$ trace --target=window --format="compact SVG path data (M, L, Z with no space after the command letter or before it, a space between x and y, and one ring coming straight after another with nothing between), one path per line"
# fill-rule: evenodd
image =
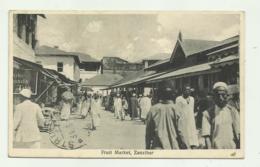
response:
M37 40L36 42L35 35L36 21L37 17L35 15L23 14L18 14L17 19L17 34L19 38L20 38L24 41L29 45L31 45L34 50L34 48L35 47Z
M63 62L58 62L57 65L57 71L59 72L63 72Z

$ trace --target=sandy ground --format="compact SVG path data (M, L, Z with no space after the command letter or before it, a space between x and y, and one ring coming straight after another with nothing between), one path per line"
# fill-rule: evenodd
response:
M114 114L103 110L101 112L101 122L99 127L94 131L90 130L91 121L90 116L84 119L79 119L79 115L75 114L71 115L70 122L76 130L76 134L82 138L86 144L86 145L79 149L145 149L145 125L141 121L137 120L130 120L130 117L126 116L126 120L122 121L118 119L114 118ZM53 144L52 144L49 138L49 134L45 132L42 132L41 148L58 148ZM66 131L66 127L62 129Z

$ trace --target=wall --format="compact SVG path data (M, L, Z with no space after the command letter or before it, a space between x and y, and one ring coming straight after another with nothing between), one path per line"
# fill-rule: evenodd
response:
M75 73L74 69L77 67L74 67L74 62L75 62L73 57L65 56L41 56L37 55L36 57L36 61L38 62L40 61L42 66L45 68L50 69L56 70L57 72L57 63L59 62L63 62L63 72L60 73L64 75L67 77L72 80L76 80L74 79L78 77L75 77Z
M81 77L82 81L86 81L84 80L89 79L99 74L100 74L100 70L98 71L90 71L80 70L80 79Z
M74 81L79 81L80 77L80 69L77 63L75 61L74 64Z
M31 62L35 62L35 55L34 51L31 47L31 46L27 44L14 33L13 36L13 56L26 60Z
M106 91L100 89L104 89L108 87L109 86L87 86L93 89L94 93L100 93L105 96L106 95Z

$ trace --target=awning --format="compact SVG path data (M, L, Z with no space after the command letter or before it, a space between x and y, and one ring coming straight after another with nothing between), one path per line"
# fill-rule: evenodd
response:
M71 80L67 78L67 77L60 73L54 70L50 69L44 69L47 71L57 78L58 76L58 79L67 84L71 85L78 84L78 82L74 81Z
M212 73L220 71L220 69L212 69L210 63L204 63L206 64L195 65L193 66L180 69L164 74L154 78L147 80L147 83L151 83L160 82L164 80L175 78L185 77L198 75Z
M161 75L166 73L168 72L163 72L159 73L155 73L151 74L149 73L145 75L140 76L131 80L127 81L117 85L112 86L111 88L116 88L120 87L133 86L140 84L144 82L148 79Z
M58 83L60 83L62 81L69 84L74 84L78 83L69 79L65 76L54 70L46 69L42 67L43 66L32 62L15 57L13 57L14 62L19 63L17 64L21 64L36 71L40 72L44 75L48 77L53 80L54 80Z
M14 64L15 63L20 64L28 67L35 70L39 71L43 69L44 68L40 65L29 61L25 60L22 59L17 57L13 57Z
M17 65L19 65L19 64L27 67L36 71L40 72L44 75L45 75L50 78L54 80L56 80L55 76L54 76L51 74L45 69L40 65L36 63L35 63L25 60L15 57L13 57L14 64L15 63L17 64L15 65L14 66L14 68L17 68Z

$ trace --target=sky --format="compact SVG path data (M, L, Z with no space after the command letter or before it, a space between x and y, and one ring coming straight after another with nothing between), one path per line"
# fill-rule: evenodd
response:
M238 14L210 13L185 13L163 12L158 12L156 13L110 13L66 14L46 14L46 19L39 17L38 24L37 37L39 41L39 45L56 46L63 50L67 51L80 52L88 54L95 58L100 60L103 56L113 56L120 57L129 61L133 62L161 53L171 53L173 49L179 32L181 31L183 39L191 39L214 40L219 41L233 36L239 34L240 22L240 17Z

